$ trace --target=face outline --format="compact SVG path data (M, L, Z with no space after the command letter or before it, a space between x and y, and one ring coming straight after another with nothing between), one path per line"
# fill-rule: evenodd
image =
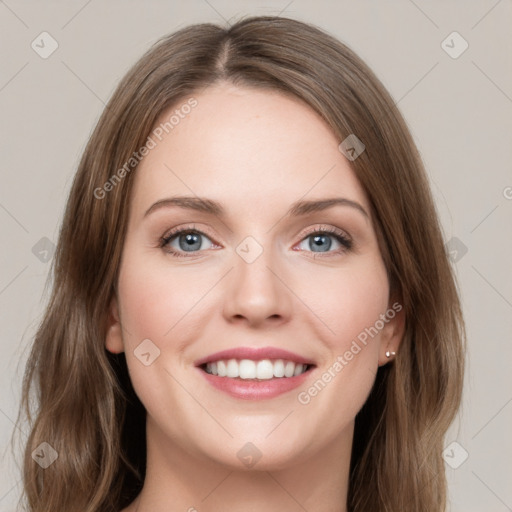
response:
M341 441L351 438L354 419L371 390L378 367L389 361L384 352L397 350L404 331L403 310L377 324L396 302L389 295L389 285L373 225L369 201L329 127L316 113L296 99L274 92L220 83L194 95L198 105L155 145L137 168L129 220L117 286L118 297L112 300L106 348L113 353L125 351L131 381L148 414L148 431L170 446L178 447L198 459L239 469L243 466L238 452L251 441L261 453L258 469L282 469L323 452L335 453ZM301 386L272 398L247 400L231 396L211 386L194 363L201 357L236 347L274 347L289 350L315 362ZM209 198L223 205L225 216L176 207L149 208L160 200L177 196ZM348 203L293 218L285 214L297 200L318 200L335 197L345 198L360 205L367 214ZM167 245L186 256L175 257L159 244L174 228L193 229L202 249L188 254L181 248L179 233ZM314 236L324 234L326 227L349 239L349 249L330 232L320 243L319 252L314 252ZM143 347L151 360L158 346L159 356L146 366L135 354L143 339L152 341ZM354 341L368 328L382 325L377 334L351 351ZM241 256L240 247L248 247L251 253L262 252L251 263ZM308 391L321 378L326 385L316 393ZM168 119L175 105L161 117Z

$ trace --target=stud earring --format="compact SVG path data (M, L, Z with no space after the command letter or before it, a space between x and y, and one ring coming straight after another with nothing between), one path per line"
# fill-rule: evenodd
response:
M391 358L389 357L394 356L396 355L396 352L395 351L391 351L391 353L388 349L385 354L387 358Z

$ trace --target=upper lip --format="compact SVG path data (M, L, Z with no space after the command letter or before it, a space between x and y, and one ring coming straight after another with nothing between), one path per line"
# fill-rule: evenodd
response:
M247 359L257 361L265 359L279 359L288 360L299 364L314 365L314 361L299 355L293 352L275 347L236 347L236 348L220 351L199 359L194 362L195 366L200 366L204 364L221 360L238 359L238 360Z

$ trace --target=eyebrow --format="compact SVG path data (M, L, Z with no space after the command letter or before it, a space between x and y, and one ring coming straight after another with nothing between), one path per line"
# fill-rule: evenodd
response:
M179 196L175 197L167 198L158 201L148 208L143 217L146 217L158 209L176 207L202 212L220 217L225 217L226 212L220 203L210 199L190 196ZM293 203L285 215L289 217L295 217L325 210L337 206L348 206L354 208L369 219L369 215L362 205L355 201L345 198L334 197L320 200L303 200Z

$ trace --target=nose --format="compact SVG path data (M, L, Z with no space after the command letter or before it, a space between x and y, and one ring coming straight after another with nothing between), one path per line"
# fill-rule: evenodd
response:
M264 250L256 260L251 262L246 261L235 252L234 257L234 270L229 274L223 312L226 320L231 323L244 323L249 326L256 327L268 323L274 327L289 321L292 307L292 292L290 286L286 282L285 273L272 254L270 250Z

